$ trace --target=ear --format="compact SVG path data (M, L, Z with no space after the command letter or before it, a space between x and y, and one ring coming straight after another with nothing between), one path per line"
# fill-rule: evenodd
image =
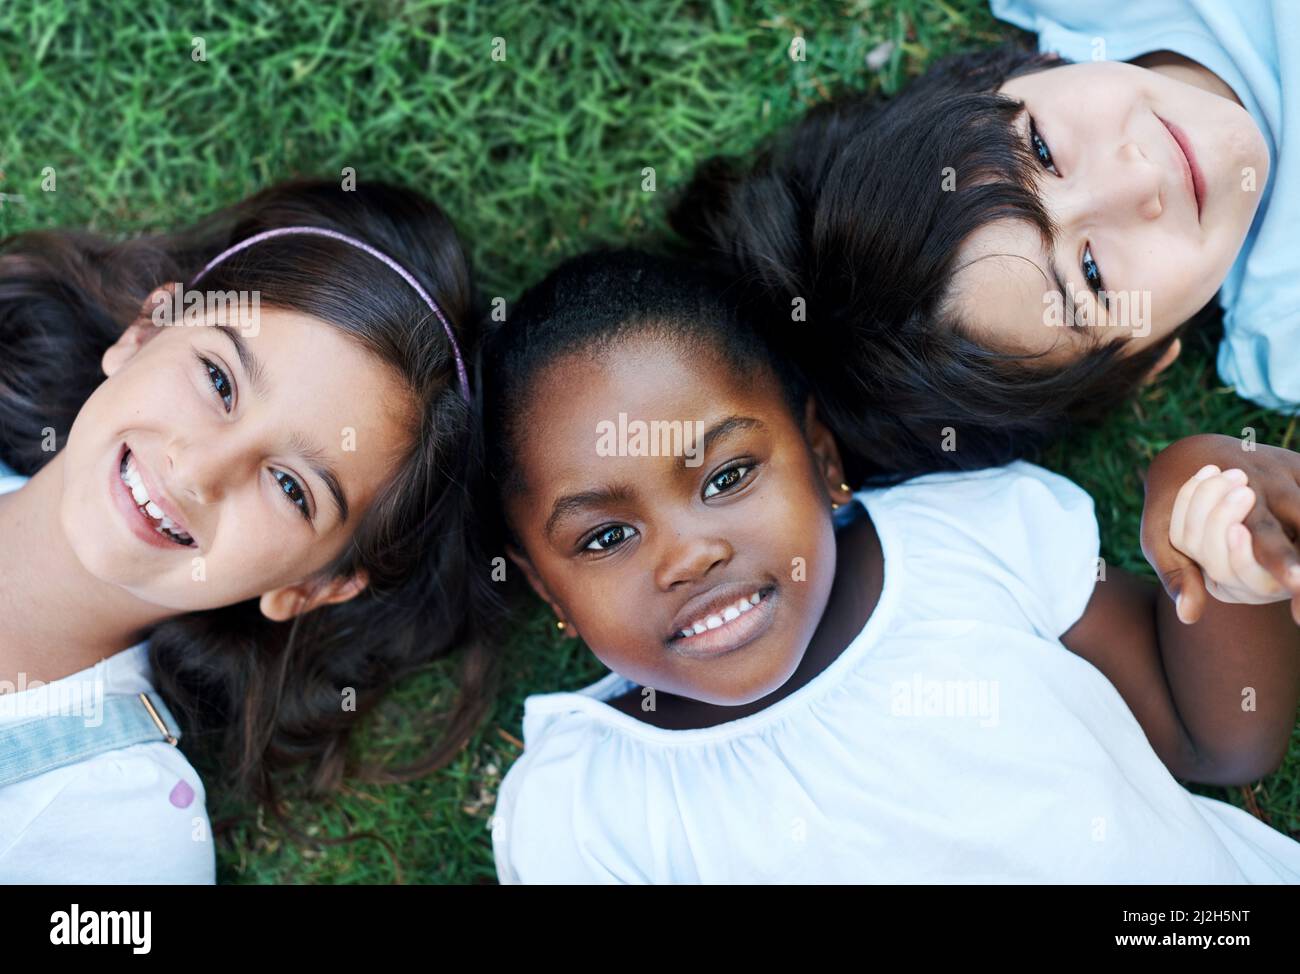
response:
M171 322L173 309L182 285L178 282L171 282L155 288L143 302L136 317L127 327L112 346L105 350L101 359L101 366L105 376L112 376L144 346L157 333L160 326Z
M520 568L533 591L544 601L548 603L559 621L563 621L565 626L562 632L566 637L576 638L579 634L573 621L567 618L563 607L554 601L537 571L525 553L510 545L506 545L507 556Z
M368 574L361 568L350 577L330 579L327 583L309 582L283 587L264 593L260 600L260 610L265 617L274 621L285 621L323 605L334 604L350 600L363 591L368 583Z
M1178 357L1181 352L1181 339L1175 339L1166 350L1161 357L1151 368L1147 373L1143 381L1143 385L1152 383L1157 376L1171 365Z
M833 504L842 505L852 500L852 489L844 489L845 481L844 467L834 435L818 416L814 396L810 394L805 403L805 427L807 438L823 483Z

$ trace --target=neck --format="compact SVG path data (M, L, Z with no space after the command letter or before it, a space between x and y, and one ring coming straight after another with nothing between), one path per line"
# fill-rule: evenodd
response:
M6 556L0 561L0 679L18 684L17 676L48 682L76 672L141 641L151 627L176 612L138 599L119 587L91 575L80 562L67 539L60 520L65 454L59 453L18 491L0 496L0 547Z
M1244 108L1240 99L1230 86L1219 76L1203 65L1184 56L1168 50L1159 50L1134 59L1130 63L1156 72L1199 88L1234 102Z

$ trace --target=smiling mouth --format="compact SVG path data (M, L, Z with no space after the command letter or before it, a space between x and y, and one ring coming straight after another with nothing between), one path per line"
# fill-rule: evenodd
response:
M1177 147L1190 182L1199 222L1202 214L1205 191L1203 176L1194 160L1188 145L1186 134L1175 125L1157 116L1169 132Z
M119 467L119 475L136 504L138 511L147 518L157 533L180 546L193 547L196 543L193 537L182 531L179 526L163 513L156 503L150 499L141 477L133 462L131 451L127 449L123 454Z
M755 589L746 594L729 595L732 601L711 605L696 619L680 628L665 640L666 646L676 654L689 659L704 662L727 656L749 646L769 632L775 623L778 596L777 585L773 583Z
M687 641L705 632L722 628L754 609L773 589L769 587L755 591L748 596L739 599L718 612L707 614L692 623L689 628L684 628L671 637L672 641Z

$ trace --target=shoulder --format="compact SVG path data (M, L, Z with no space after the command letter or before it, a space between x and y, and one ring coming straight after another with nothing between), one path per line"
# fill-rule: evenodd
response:
M526 726L527 748L508 770L498 789L491 827L495 865L501 884L560 883L619 883L648 881L635 863L647 861L636 837L645 835L645 803L636 796L649 775L645 743L594 720L580 710L549 715L543 732Z
M902 554L902 570L909 577L909 614L918 617L983 619L1025 626L1051 638L1058 637L1083 612L1095 584L1101 542L1091 495L1066 478L1031 463L1022 461L981 471L927 475L881 491L865 491L862 496L884 542L888 577L890 553Z
M105 753L49 773L56 788L3 857L4 874L28 877L29 882L211 884L215 882L215 854L203 784L185 756L173 746L161 742L132 746Z
M863 492L870 506L896 508L917 512L925 510L975 530L990 523L990 518L1019 520L1026 513L1047 513L1068 512L1088 518L1094 517L1093 501L1089 494L1067 478L1024 460L1007 465L968 472L944 472L917 477L892 487Z

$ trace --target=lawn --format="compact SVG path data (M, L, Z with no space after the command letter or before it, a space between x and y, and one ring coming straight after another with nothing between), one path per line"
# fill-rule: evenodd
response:
M357 178L405 182L433 196L453 217L470 248L484 295L511 299L556 261L598 242L632 242L663 229L664 201L698 160L715 151L741 151L844 84L894 91L936 56L957 48L994 43L1014 30L991 19L984 0L860 0L856 3L639 0L285 3L245 0L167 5L125 1L10 0L0 21L0 92L7 116L0 138L0 235L33 228L82 226L122 234L169 227L287 176L356 170ZM591 655L555 638L551 616L539 607L526 609L507 647L506 686L494 713L452 766L422 781L399 786L353 786L329 800L292 800L289 810L299 828L321 840L363 832L374 838L313 848L213 791L208 806L219 831L219 881L229 883L470 883L495 881L488 824L501 775L520 752L522 701L528 693L578 688L604 672ZM1222 389L1212 366L1216 334L1198 335L1166 378L1103 426L1060 444L1043 460L1094 494L1108 563L1146 572L1137 543L1143 469L1155 453L1178 437L1203 430L1238 435L1251 426L1260 442L1292 446L1293 426ZM434 715L454 694L452 661L414 679L390 700L356 745L359 761L399 760L417 755ZM1297 734L1283 769L1249 789L1192 788L1261 813L1276 827L1300 837L1300 739ZM789 56L796 35L807 43L804 61ZM657 192L644 190L644 168L653 167ZM56 174L55 192L42 191L47 166Z

